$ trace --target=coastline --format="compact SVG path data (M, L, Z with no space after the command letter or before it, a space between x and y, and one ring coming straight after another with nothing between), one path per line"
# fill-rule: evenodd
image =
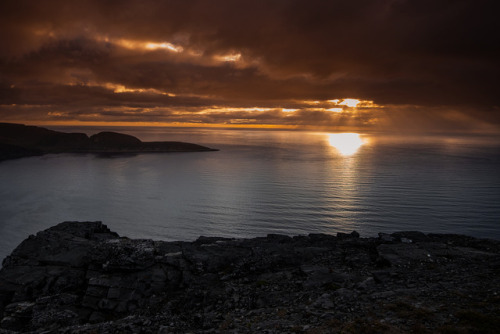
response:
M466 333L472 331L493 333L500 323L500 241L481 239L460 235L407 232L380 234L378 238L361 238L358 233L330 235L319 234L291 237L278 235L249 239L202 237L193 242L170 242L128 239L117 235L100 222L65 222L31 236L20 244L4 262L0 274L0 329L16 331L49 331L85 333L95 332L228 333L249 333L256 332L281 333L375 332Z

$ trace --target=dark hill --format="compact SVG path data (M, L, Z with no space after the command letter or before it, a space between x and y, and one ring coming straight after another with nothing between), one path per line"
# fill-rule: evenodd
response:
M90 139L91 146L95 148L100 147L104 148L109 147L140 147L142 143L139 139L135 137L130 135L113 132L101 132L91 136Z
M87 135L83 133L65 133L34 126L28 126L20 124L6 123L0 123L0 143L12 145L31 150L54 151L72 149L86 149L90 140Z
M102 132L89 137L83 133L66 133L47 129L40 127L9 123L0 123L0 161L10 159L50 153L121 153L170 152L191 152L214 151L214 149L190 143L176 142L143 142L134 136L113 132Z

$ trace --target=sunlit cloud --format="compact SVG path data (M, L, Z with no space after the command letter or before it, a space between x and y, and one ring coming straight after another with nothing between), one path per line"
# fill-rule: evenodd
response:
M240 60L242 56L240 53L235 53L233 54L222 55L218 56L214 56L214 59L218 61L225 62L236 62Z
M343 111L343 108L327 108L329 109L324 109L327 111L339 113Z
M225 1L219 6L210 6L201 1L125 1L118 5L109 1L68 2L62 7L59 2L27 1L0 4L0 40L0 121L56 121L159 122L186 124L234 124L258 126L285 126L310 127L320 131L429 131L468 129L500 131L499 95L495 89L500 71L495 56L496 29L484 28L499 24L493 13L473 14L482 7L471 0L460 5L386 0L379 4L351 2L244 2ZM441 42L452 31L463 31L463 22L468 22L471 33Z
M162 41L164 42L159 42L136 40L120 38L112 38L105 36L101 36L97 35L93 37L96 41L100 41L113 44L127 49L136 50L141 50L145 51L150 50L163 50L170 51L176 53L184 52L184 48L182 46L173 44L173 43Z
M241 108L223 107L213 106L202 110L195 113L200 115L219 114L238 114L240 115L247 114L250 119L254 113L259 113L269 112L277 109L271 108L253 107L247 108L243 107Z
M60 112L52 111L54 112L48 112L47 115L50 116L61 117L66 115L68 113Z
M230 119L229 122L231 124L241 124L254 123L258 120L254 119Z
M147 49L155 50L158 49L164 49L169 50L175 52L181 52L185 49L183 47L174 45L174 44L166 42L160 43L156 43L150 42L145 45L146 50Z
M172 97L176 97L176 94L152 88L131 88L121 84L113 83L109 82L101 83L92 82L88 82L83 84L81 83L69 83L68 86L76 86L97 87L101 87L111 91L118 94L123 93L149 94L158 95L164 95Z
M100 41L117 45L126 49L140 51L149 51L162 50L180 54L187 60L194 61L208 62L212 61L219 62L241 62L242 58L242 54L238 52L234 52L216 55L207 58L204 51L199 49L191 49L189 46L185 47L170 42L164 41L161 42L136 40L120 38L112 38L105 36L97 36L94 37L96 41Z
M343 115L343 117L349 117L361 114L373 113L384 108L383 106L377 104L372 101L348 98L343 99L315 100L296 101L298 104L302 104L302 108L298 109L320 112ZM369 121L365 119L365 124Z
M328 100L327 102L332 104L336 106L344 106L350 108L380 108L384 106L382 106L374 103L374 101L349 98L346 98L342 99L338 99Z
M356 107L359 108L381 108L385 107L383 105L375 104L374 101L362 100L360 100Z
M251 112L264 112L273 110L275 108L257 107L253 107L249 108L228 108L220 109L229 112L236 112L240 111Z
M360 102L361 104L361 101L357 99L345 98L347 99L340 99L328 100L328 102L332 103L335 105L341 106L345 106L353 108L357 107Z
M298 101L303 104L308 105L324 106L326 111L335 112L341 112L347 108L351 109L360 108L379 108L384 107L377 104L370 100L365 100L349 98L344 98L342 99L316 100L310 100Z
M108 89L113 90L114 93L144 93L155 94L171 96L175 96L175 94L164 92L160 90L151 88L129 88L121 84L105 83L106 84L102 85Z

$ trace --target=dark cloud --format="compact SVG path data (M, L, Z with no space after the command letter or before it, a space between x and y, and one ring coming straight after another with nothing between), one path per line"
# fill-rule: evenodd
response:
M447 129L489 126L497 130L500 125L500 61L500 29L493 1L477 0L434 1L384 0L324 1L319 0L165 1L98 0L81 2L4 0L0 4L0 116L4 119L34 120L63 118L77 120L89 116L109 121L126 119L154 121L239 122L317 126L363 126L407 124ZM336 114L323 110L331 107L327 100L353 98L372 101L379 106L378 113L358 110ZM268 108L265 112L254 110L223 112L222 108L254 108ZM280 108L294 108L299 110L285 115ZM320 101L312 108L310 101ZM201 113L212 108L212 113ZM145 113L145 109L158 111Z

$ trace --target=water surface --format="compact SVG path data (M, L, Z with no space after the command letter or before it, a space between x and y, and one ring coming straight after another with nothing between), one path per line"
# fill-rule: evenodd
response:
M0 163L0 257L4 257L21 241L29 235L63 221L101 220L119 234L134 238L149 238L165 240L192 240L200 236L252 237L275 233L292 235L312 233L329 233L357 231L366 236L401 230L420 230L425 232L460 233L481 237L500 239L500 142L496 137L450 136L403 137L372 135L349 135L342 137L325 133L280 131L169 128L117 128L113 130L129 133L145 140L175 140L192 142L221 149L217 152L163 154L143 154L128 156L107 156L64 154L19 159ZM90 135L104 129L53 128L66 131L80 130Z

